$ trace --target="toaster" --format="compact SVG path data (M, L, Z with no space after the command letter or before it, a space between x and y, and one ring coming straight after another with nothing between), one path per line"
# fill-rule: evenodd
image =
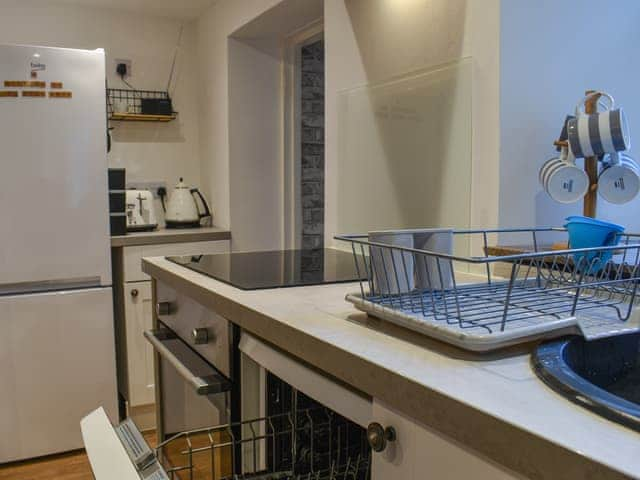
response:
M153 194L148 190L131 189L126 191L126 228L128 232L145 231L155 230L158 224L154 206L154 201Z

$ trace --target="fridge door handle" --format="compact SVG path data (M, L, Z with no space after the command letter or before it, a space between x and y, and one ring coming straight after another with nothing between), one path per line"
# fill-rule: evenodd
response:
M151 344L157 353L174 368L187 383L200 395L218 394L230 391L232 386L231 381L203 359L173 332L167 328L145 331L144 336Z
M99 276L93 277L69 278L63 278L48 280L0 284L0 296L25 294L26 293L43 293L67 290L75 290L101 287L101 280Z

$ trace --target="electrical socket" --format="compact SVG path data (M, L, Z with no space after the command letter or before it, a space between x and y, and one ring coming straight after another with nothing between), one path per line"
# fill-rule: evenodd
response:
M167 189L167 184L163 181L142 181L138 182L132 181L134 182L127 182L126 187L128 189L149 190L152 194L154 198L158 198L157 192L160 187Z
M117 68L119 64L125 64L127 68L126 67L127 72L124 76L124 78L130 78L132 75L132 60L128 59L115 59L114 62L113 72L119 75L117 72Z

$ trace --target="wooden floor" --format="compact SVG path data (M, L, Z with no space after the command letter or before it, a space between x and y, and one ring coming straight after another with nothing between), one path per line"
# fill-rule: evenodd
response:
M51 456L29 461L19 462L12 463L4 466L0 465L0 480L40 480L45 479L68 480L94 480L89 462L83 450L79 450L74 452ZM143 435L152 448L156 443L156 439L155 432L147 432Z
M38 480L45 479L68 480L94 480L88 459L83 449L73 452L45 457L34 460L13 463L0 466L0 480ZM231 449L224 447L215 451L215 464L213 480L223 478L231 474ZM207 451L200 454L194 455L193 462L194 467L193 480L212 480L211 473L211 457ZM175 466L185 465L184 457L181 457L180 452L187 449L187 444L179 441L162 451L166 456L167 464ZM190 438L194 448L210 444L209 436L205 435L195 435ZM155 431L144 432L145 439L152 448L157 445ZM219 432L212 434L218 443L228 443L228 437ZM189 473L183 471L173 477L177 480L183 480L190 479Z

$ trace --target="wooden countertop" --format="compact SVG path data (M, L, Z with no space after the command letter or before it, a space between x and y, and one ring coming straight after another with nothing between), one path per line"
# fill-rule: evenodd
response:
M194 242L208 241L227 240L231 240L231 231L216 227L203 227L201 228L177 229L168 229L162 228L155 231L130 233L126 235L114 236L111 237L111 247L123 247L145 245L164 244Z
M495 246L488 246L486 249L486 253L491 256L500 256L517 255L536 251L532 245L525 246L511 245L497 245ZM548 251L561 250L568 249L568 245L561 243L555 243L557 244L549 245L544 244L537 247L539 252Z

